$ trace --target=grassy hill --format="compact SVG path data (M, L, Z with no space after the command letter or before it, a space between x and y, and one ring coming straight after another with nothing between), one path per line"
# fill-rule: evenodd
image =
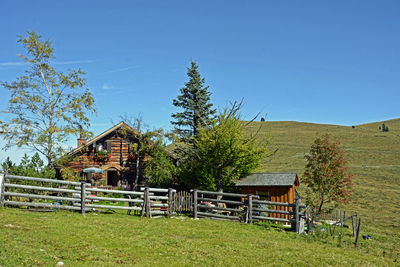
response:
M341 208L351 211L357 211L362 217L365 231L374 233L376 246L391 250L400 251L400 119L357 125L355 127L286 121L278 122L252 122L247 129L252 132L259 130L260 135L266 135L270 137L271 148L278 149L275 155L265 160L257 171L294 171L298 173L301 180L305 164L304 156L309 150L316 136L321 134L328 133L339 141L346 154L349 164L350 170L354 175L353 181L354 189L350 202ZM379 128L384 122L389 128L389 132L382 132Z

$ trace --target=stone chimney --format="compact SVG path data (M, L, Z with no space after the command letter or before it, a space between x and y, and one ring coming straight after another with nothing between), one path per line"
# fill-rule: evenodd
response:
M82 131L83 133L82 127L79 123L78 125L79 131L79 138L77 140L77 146L78 148L87 142L86 138L83 138L83 136Z
M78 146L77 145L78 148L87 142L88 141L84 138L78 138L77 140L77 144Z

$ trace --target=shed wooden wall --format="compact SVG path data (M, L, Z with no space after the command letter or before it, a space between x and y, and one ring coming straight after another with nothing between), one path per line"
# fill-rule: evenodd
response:
M295 185L292 186L247 186L241 188L243 194L253 194L255 195L257 191L269 191L269 201L277 202L290 203L295 203ZM290 215L271 213L270 217L290 219ZM274 209L277 210L292 211L292 207L274 206Z

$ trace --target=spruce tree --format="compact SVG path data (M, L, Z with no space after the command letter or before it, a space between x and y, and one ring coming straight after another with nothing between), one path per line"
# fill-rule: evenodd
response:
M172 114L173 121L170 122L174 125L174 131L179 137L181 142L193 144L193 138L198 137L198 131L200 127L208 125L216 111L215 109L212 109L212 103L210 103L210 96L211 94L208 90L209 86L204 86L205 80L200 74L198 70L198 66L195 61L191 61L191 66L188 70L187 75L189 76L189 80L184 87L180 89L181 94L176 97L178 98L173 100L173 105L182 109L184 111Z

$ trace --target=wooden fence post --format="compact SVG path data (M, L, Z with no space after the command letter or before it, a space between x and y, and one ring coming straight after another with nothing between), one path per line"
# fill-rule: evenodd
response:
M81 197L81 214L85 215L86 193L86 182L81 182L81 193L80 191Z
M4 187L5 179L5 175L4 173L0 173L0 207L4 206L4 195L5 185Z
M359 237L360 230L361 218L359 218L358 221L356 235L355 244L355 248L357 248L357 245Z
M343 229L345 217L345 212L344 210L341 214L340 223L341 221L341 235L343 235Z
M149 187L145 187L144 198L145 204L144 202L145 206L145 211L146 217L150 217L150 200Z
M248 197L248 219L249 223L252 223L253 221L253 202L252 200L253 196L249 194Z
M198 193L197 191L199 190L195 189L193 191L193 215L194 219L195 219L199 218L197 216L197 210L198 206L197 208L198 202L197 204Z
M299 233L300 229L300 224L299 209L299 205L300 199L297 199L295 202L295 221L296 233Z
M358 213L356 211L356 219L355 223L356 221L356 226L358 222Z
M173 190L172 188L168 188L168 205L169 217L171 218L173 214Z

